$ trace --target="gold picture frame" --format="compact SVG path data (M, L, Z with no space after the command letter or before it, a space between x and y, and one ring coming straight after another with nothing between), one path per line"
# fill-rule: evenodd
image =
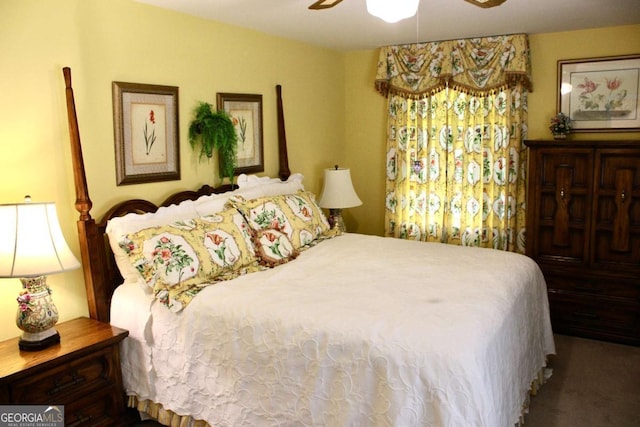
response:
M565 60L558 61L558 112L562 112L572 120L572 132L628 132L640 130L640 112L638 97L640 85L640 55L628 55L585 59Z
M136 184L180 179L179 136L179 110L178 87L122 82L113 81L112 85L117 185Z
M237 157L236 166L234 174L264 172L264 166L262 95L258 94L217 93L217 109L222 110L231 116L236 132L238 138L237 147Z

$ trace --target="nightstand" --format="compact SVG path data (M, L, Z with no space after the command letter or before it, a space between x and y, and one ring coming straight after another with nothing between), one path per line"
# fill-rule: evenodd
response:
M122 425L125 412L125 401L121 375L119 343L128 335L128 331L87 318L79 318L70 321L57 324L56 328L60 334L61 342L41 351L20 351L18 344L19 338L11 339L0 343L0 404L21 404L64 405L65 417L65 426L107 426Z

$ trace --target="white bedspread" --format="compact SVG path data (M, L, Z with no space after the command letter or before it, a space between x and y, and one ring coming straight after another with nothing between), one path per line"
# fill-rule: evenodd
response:
M143 293L123 285L114 296L111 322L132 332L123 345L123 374L126 391L143 399L150 399L179 414L205 420L214 426L497 426L512 426L517 422L532 380L545 364L545 355L555 353L544 278L535 263L525 256L488 249L469 248L353 234L347 234L324 242L306 251L291 263L205 288L182 313L174 314L157 304L149 306Z

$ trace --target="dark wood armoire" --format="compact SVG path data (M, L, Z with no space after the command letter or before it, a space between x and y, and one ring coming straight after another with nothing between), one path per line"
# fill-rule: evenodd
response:
M555 332L636 345L640 345L640 141L554 141L531 140L524 143L530 148L528 180L526 253L540 265L547 283L553 328Z

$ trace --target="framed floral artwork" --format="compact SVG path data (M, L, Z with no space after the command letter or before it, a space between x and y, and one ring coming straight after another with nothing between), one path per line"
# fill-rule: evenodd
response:
M112 82L117 185L135 184L180 179L179 144L178 111L178 87L119 82Z
M235 174L264 172L263 146L263 128L262 95L256 94L217 93L217 110L223 110L230 115L236 130L237 138L237 158Z
M593 132L636 131L640 129L640 113L638 97L640 82L640 55L621 56L558 61L558 110L571 118L572 132Z

